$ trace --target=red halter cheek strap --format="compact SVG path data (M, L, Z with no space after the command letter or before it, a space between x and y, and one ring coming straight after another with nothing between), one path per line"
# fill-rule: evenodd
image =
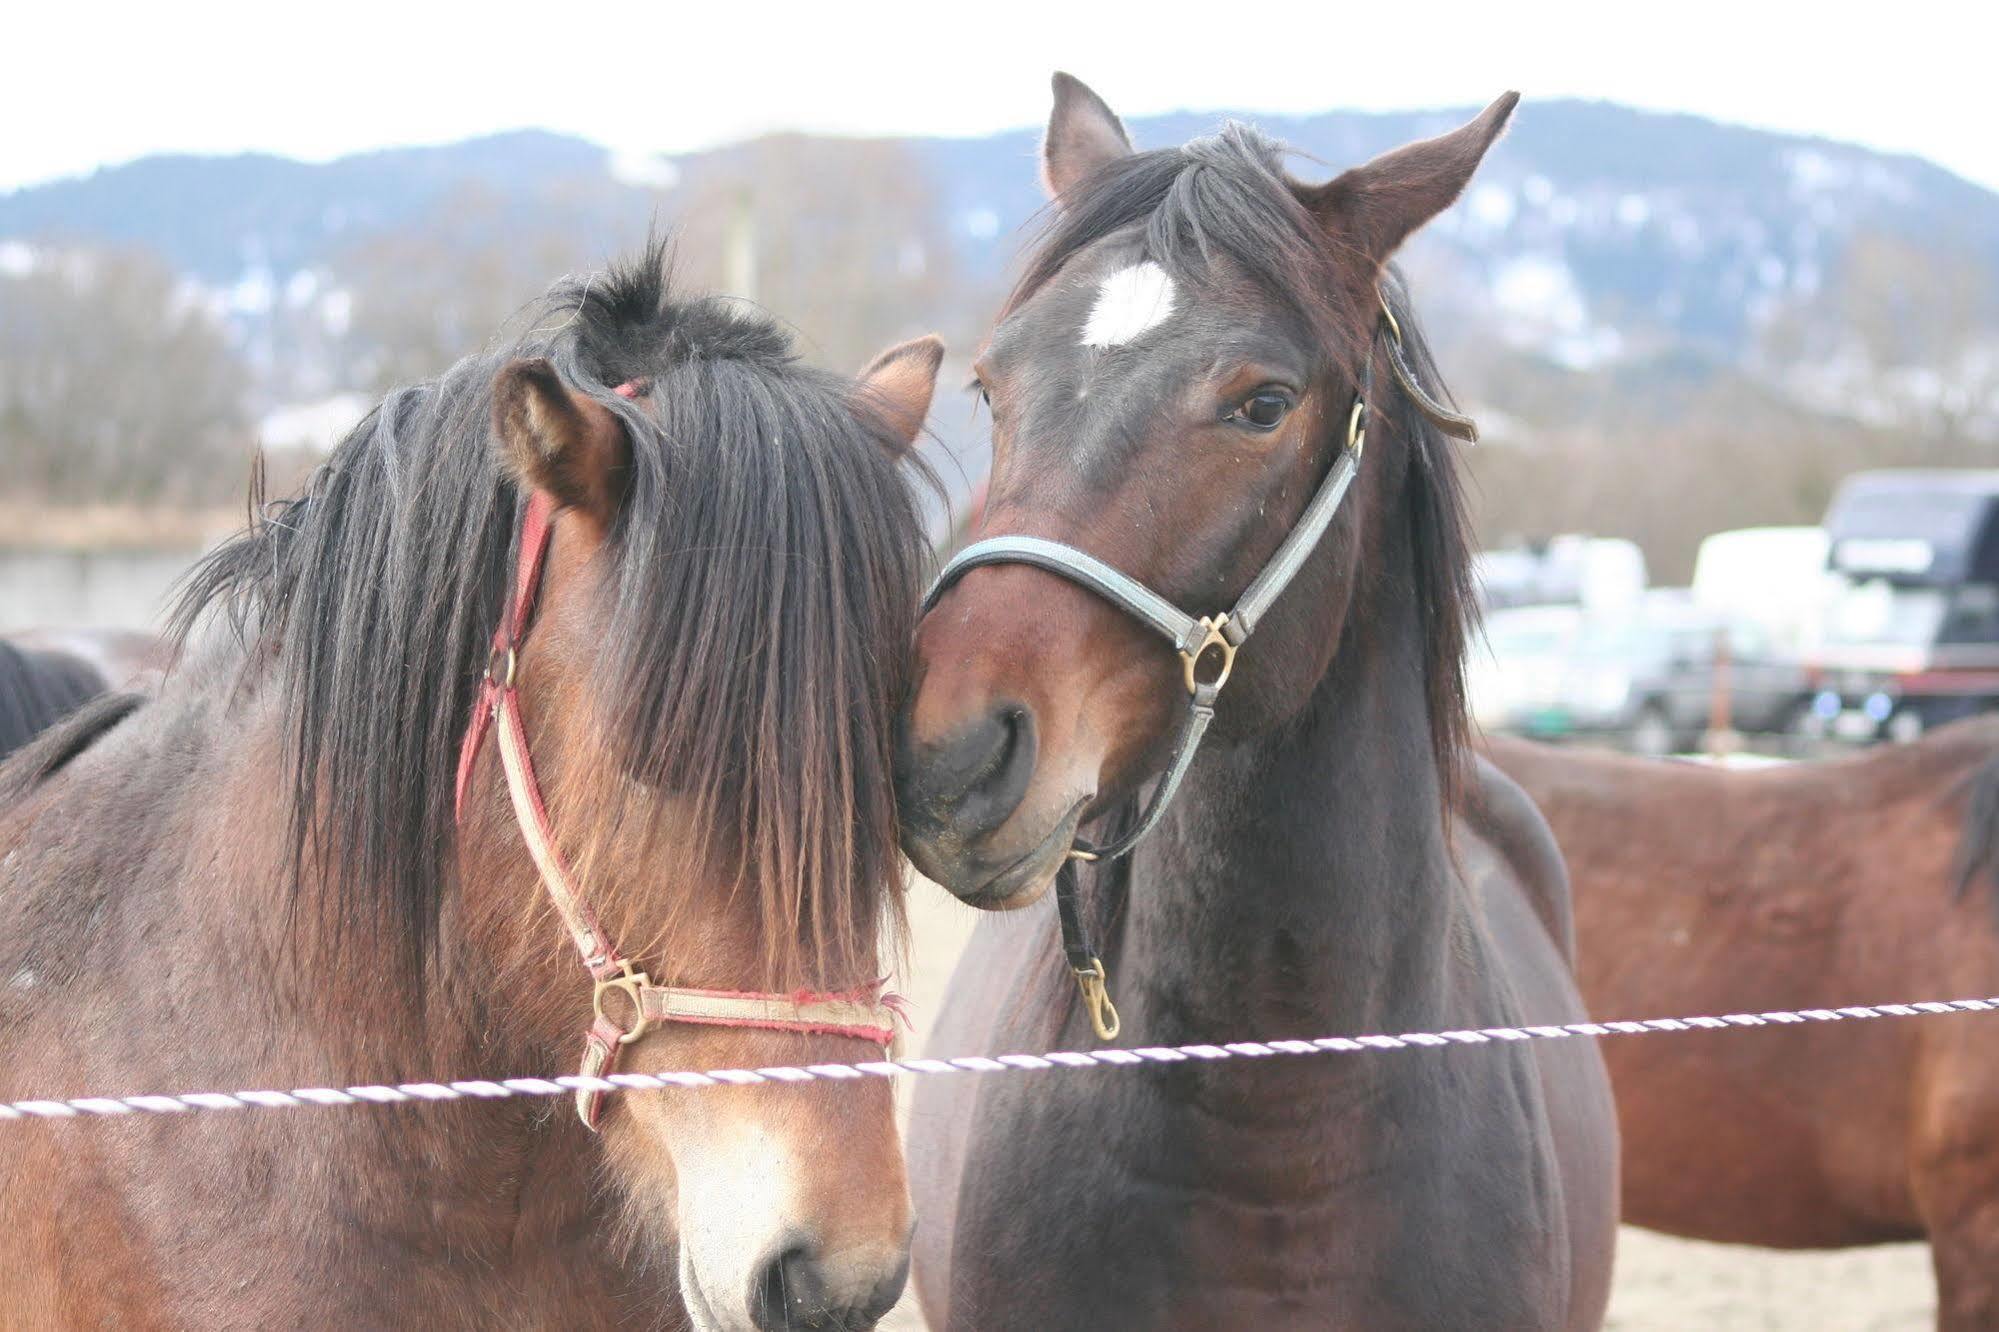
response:
M679 1022L847 1036L889 1046L904 1006L877 981L846 992L742 992L657 985L620 954L605 932L559 848L536 777L516 687L517 649L529 626L550 537L555 503L538 490L529 501L522 525L513 596L494 642L473 715L464 738L456 776L456 812L460 822L477 757L489 730L497 723L499 750L514 814L543 884L593 980L593 1018L586 1031L581 1073L594 1078L611 1074L621 1047L637 1040L654 1023ZM579 1090L576 1107L584 1123L595 1131L600 1121L603 1092ZM627 1025L606 1009L613 993L624 995ZM634 397L639 389L628 383L617 391Z

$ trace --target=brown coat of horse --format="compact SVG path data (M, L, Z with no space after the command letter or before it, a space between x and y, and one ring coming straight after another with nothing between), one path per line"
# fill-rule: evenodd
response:
M459 745L515 565L511 549L530 490L554 502L553 544L518 667L520 705L556 832L614 942L661 984L746 991L846 990L879 974L877 940L900 891L889 751L925 543L900 456L920 428L942 347L928 338L885 353L860 384L801 365L775 322L719 302L673 298L657 247L639 265L559 286L523 341L391 397L339 447L305 492L219 552L194 580L190 611L227 615L149 703L121 695L90 707L0 768L0 1100L573 1073L591 1010L589 976L545 899L489 740L476 757L461 822L452 812ZM0 1122L0 1325L29 1328L867 1328L896 1301L906 1276L910 1209L889 1087L867 1083L630 1094L610 1100L599 1138L583 1129L568 1099ZM658 1023L626 1051L627 1071L878 1058L852 1036Z
M1574 890L1581 985L1593 1019L1635 1019L1999 995L1999 942L1990 879L1982 872L1960 893L1961 846L1988 847L1999 787L1999 718L1948 726L1917 743L1821 762L1745 770L1563 750L1494 736L1486 752L1538 802L1564 850ZM1929 1237L1938 1284L1940 1326L1965 1329L1999 1326L1999 1015L1971 1014L1608 1038L1603 1043L1622 1120L1625 1220L1687 1237L1788 1248L1841 1247Z

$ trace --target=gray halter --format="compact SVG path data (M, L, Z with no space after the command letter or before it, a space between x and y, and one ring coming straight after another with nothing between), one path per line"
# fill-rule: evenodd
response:
M963 549L945 565L923 600L926 614L948 588L971 569L998 564L1027 564L1063 577L1097 594L1165 638L1181 657L1190 701L1171 759L1138 820L1121 836L1100 848L1077 840L1057 876L1056 893L1065 949L1099 1039L1114 1039L1119 1019L1107 993L1104 966L1091 945L1076 899L1075 862L1111 862L1129 853L1157 824L1186 775L1213 716L1216 699L1229 678L1236 653L1305 564L1334 520L1357 472L1365 448L1367 399L1372 383L1372 356L1349 415L1345 445L1298 521L1229 612L1197 618L1109 564L1075 547L1037 536L1005 535L983 539ZM1392 375L1420 412L1446 432L1471 442L1478 436L1473 421L1438 404L1417 382L1402 352L1400 328L1384 300L1381 317ZM1201 662L1212 648L1220 655L1212 674L1203 679Z

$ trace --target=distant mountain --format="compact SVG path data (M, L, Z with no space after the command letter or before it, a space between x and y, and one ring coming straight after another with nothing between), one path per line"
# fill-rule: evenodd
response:
M1433 324L1461 324L1572 369L1663 356L1740 364L1775 313L1811 300L1858 236L1884 236L1918 253L1963 255L1978 267L1978 320L1999 329L1999 196L1916 158L1590 101L1526 103L1466 198L1413 245L1408 259ZM677 159L626 163L591 142L526 130L436 147L390 149L314 165L272 156L158 157L0 196L0 242L108 242L148 246L222 299L247 344L257 344L277 292L333 301L322 272L343 247L416 218L456 192L474 187L517 218L553 212L602 252L630 248L656 217L673 219L678 190L748 150L739 146ZM987 296L1042 201L1035 177L1036 130L969 139L916 138L902 142L922 171L957 272L981 281ZM1462 122L1469 110L1248 117L1301 152L1297 172L1317 176ZM1217 128L1221 115L1174 114L1131 123L1140 146L1172 145Z
M1862 231L1882 232L1922 248L1970 252L1999 272L1999 196L1922 160L1819 139L1769 133L1688 116L1643 112L1607 103L1563 100L1523 105L1509 134L1487 159L1468 197L1420 238L1417 250L1448 251L1470 262L1504 312L1529 317L1560 350L1581 358L1607 352L1606 335L1655 329L1707 346L1733 350L1756 317L1780 296L1816 288L1851 237ZM978 140L917 140L956 216L975 219L988 209L1008 231L1041 204L1032 168L1039 132L1021 131ZM1474 113L1468 108L1438 112L1245 117L1297 151L1294 173L1317 179L1406 142L1446 131ZM1130 127L1140 147L1168 146L1214 130L1224 117L1181 114L1135 120Z
M324 263L332 250L359 235L395 226L419 215L455 190L472 185L525 204L554 190L579 189L612 204L632 203L643 220L650 195L619 183L609 172L610 153L581 139L540 131L520 131L434 147L401 148L346 157L318 165L260 153L231 156L157 155L89 175L0 194L0 236L29 241L44 239L146 246L203 282L228 287L252 269L286 274Z

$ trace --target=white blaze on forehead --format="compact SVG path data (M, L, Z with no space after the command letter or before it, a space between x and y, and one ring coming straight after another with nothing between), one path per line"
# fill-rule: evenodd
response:
M1081 334L1082 345L1107 349L1128 343L1169 318L1175 310L1175 283L1159 264L1149 261L1116 271L1102 281L1095 304Z

